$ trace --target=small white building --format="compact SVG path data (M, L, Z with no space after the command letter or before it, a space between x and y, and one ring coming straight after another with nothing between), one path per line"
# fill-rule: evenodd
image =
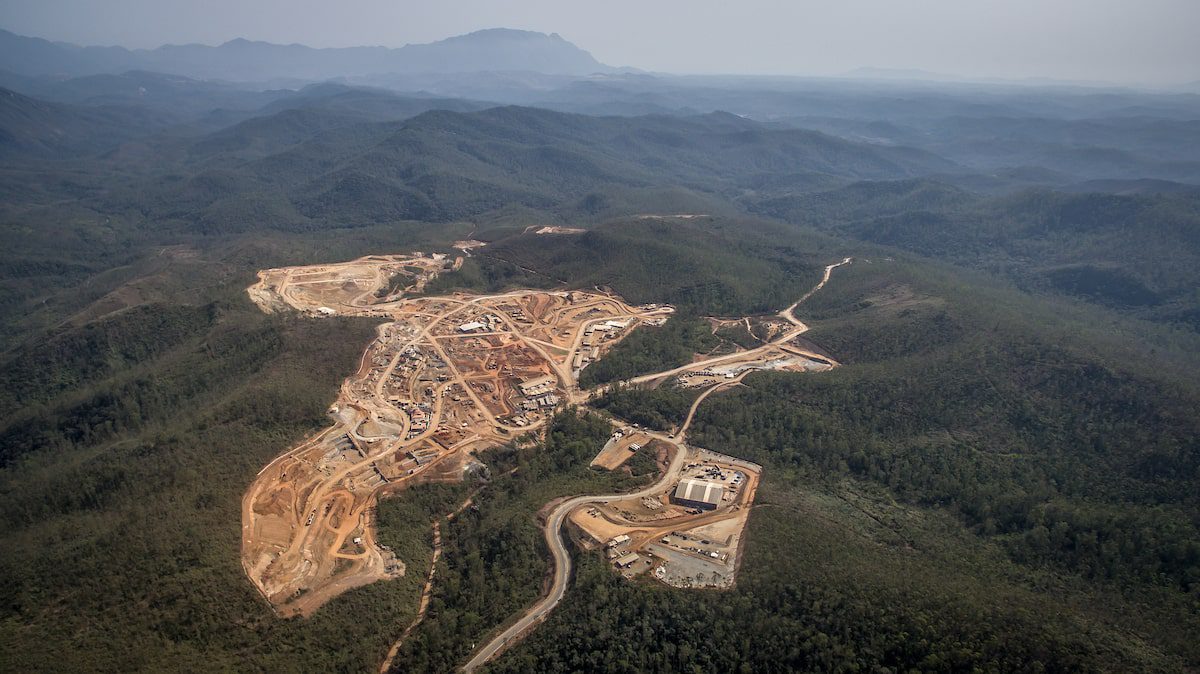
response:
M614 562L615 565L620 568L628 568L640 560L640 556L638 554L630 552L617 558Z

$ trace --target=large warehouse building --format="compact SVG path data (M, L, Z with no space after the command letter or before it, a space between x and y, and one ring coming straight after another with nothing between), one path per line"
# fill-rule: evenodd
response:
M673 501L678 504L708 510L714 509L720 505L724 492L724 487L719 483L689 478L680 481L673 495Z
M523 395L532 397L553 391L557 382L554 376L550 375L545 375L521 381L518 385Z

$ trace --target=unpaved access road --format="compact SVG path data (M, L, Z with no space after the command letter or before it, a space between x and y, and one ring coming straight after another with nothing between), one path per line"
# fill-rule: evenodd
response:
M798 305L804 302L827 284L834 269L840 266L850 264L853 257L845 257L842 261L825 267L822 278L818 284L794 303L779 313L781 317L787 320L796 326L803 327L807 330L807 326L794 316L794 311Z
M427 576L419 601L417 614L398 639L394 642L379 669L380 674L387 674L391 669L394 661L404 641L423 620L427 612L432 595L433 584L436 567L442 551L440 527L440 521L435 519L432 524L432 533L433 551ZM471 501L467 500L463 508Z
M774 339L757 348L746 351L740 351L685 364L669 370L635 377L620 383L626 385L663 381L670 377L689 371L701 370L713 366L735 361L747 360L774 347L783 347L793 339L808 331L808 326L794 316L794 311L797 306L805 301L827 284L834 268L851 263L852 257L846 257L840 262L825 266L821 281L794 303L781 311L777 315L795 326ZM837 363L826 356L793 346L787 346L786 350L799 355L824 361L836 367ZM600 394L608 390L609 385L600 389Z
M548 519L544 531L545 538L554 558L554 577L549 593L530 609L516 622L499 634L475 654L463 667L463 671L472 672L492 658L531 628L543 621L564 596L572 570L570 554L561 537L562 524L569 513L580 506L597 501L639 498L661 492L676 480L688 456L688 452L682 443L660 433L648 433L653 437L675 445L674 456L670 465L658 482L635 492L604 495L588 495L575 497L563 502L553 510Z
M463 667L463 672L473 672L524 636L528 631L544 620L563 598L572 572L571 556L562 539L562 525L569 514L577 508L592 502L614 500L629 500L660 493L677 479L689 455L684 439L688 428L700 403L719 388L739 383L746 373L737 378L712 387L699 396L689 410L686 420L674 437L655 432L645 432L652 437L673 445L675 449L671 464L657 483L631 493L579 496L566 500L553 509L544 528L544 537L552 553L554 566L552 583L549 593L528 610L524 615L477 651ZM761 348L786 343L809 328L793 316L794 309L829 282L833 269L852 262L849 256L840 262L826 266L821 280L814 288L779 314L797 327ZM673 373L705 365L703 361L669 371ZM655 380L665 373L647 376ZM711 362L725 360L718 357Z

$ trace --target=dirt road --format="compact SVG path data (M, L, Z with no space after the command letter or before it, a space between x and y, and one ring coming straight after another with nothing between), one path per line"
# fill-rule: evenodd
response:
M693 362L665 371L632 378L620 383L624 385L633 385L662 380L684 372L704 369L731 361L744 360L757 353L764 352L771 347L780 347L808 330L808 326L794 316L794 309L826 285L830 278L834 268L850 263L853 258L847 257L840 262L826 266L822 278L818 284L793 304L779 312L779 316L796 327L757 348ZM833 362L826 356L812 353L802 349L791 347L786 350L808 357L815 357L822 361ZM601 392L605 391L610 387L604 387Z
M683 440L701 402L718 389L739 383L746 373L737 378L717 385L707 390L695 400L679 432L672 436L651 432L646 434L675 446L675 453L670 465L658 482L632 493L574 497L560 504L551 512L544 529L545 540L552 553L554 565L552 584L549 593L532 607L519 619L478 650L463 667L463 672L472 672L500 653L547 617L564 596L572 570L570 554L562 540L562 525L568 515L577 508L586 504L599 501L635 499L660 493L676 481L688 456ZM827 283L834 268L850 263L851 258L847 257L838 263L827 266L819 283L802 297L778 314L798 327L763 348L788 341L808 328L792 315L796 307L810 297ZM719 357L630 381L645 381L716 362L727 361L729 357ZM735 355L745 356L744 352Z
M550 592L515 623L494 638L474 655L463 667L463 671L472 672L499 653L528 630L542 621L554 609L564 596L572 569L570 553L563 542L561 534L562 525L569 513L580 506L596 501L639 498L661 492L677 479L688 454L682 443L662 434L650 433L653 437L675 445L676 449L672 462L659 481L636 492L604 495L588 495L576 497L563 502L551 512L544 530L545 538L554 559L554 576Z
M852 261L852 257L846 257L840 262L826 266L821 281L813 288L791 305L779 313L779 316L797 326L804 327L807 331L807 326L796 318L793 313L797 306L801 304L826 285L830 278L834 268L848 264Z
M391 668L395 658L404 641L423 620L427 612L432 594L432 587L437 564L442 551L440 525L439 520L434 520L432 526L433 551L427 576L419 602L418 611L412 622L408 625L402 634L392 646L379 669L380 674L386 674Z

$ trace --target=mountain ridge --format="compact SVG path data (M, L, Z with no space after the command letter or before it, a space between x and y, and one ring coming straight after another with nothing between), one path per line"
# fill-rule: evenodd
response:
M0 28L0 59L12 73L24 76L81 76L143 70L196 78L238 81L261 81L283 79L315 80L346 76L409 73L500 72L525 71L576 76L617 71L559 35L507 28L490 28L427 43L412 43L400 47L368 46L316 48L296 43L286 45L238 37L215 46L200 44L165 45L152 49L129 49L118 46L83 46L24 36Z

